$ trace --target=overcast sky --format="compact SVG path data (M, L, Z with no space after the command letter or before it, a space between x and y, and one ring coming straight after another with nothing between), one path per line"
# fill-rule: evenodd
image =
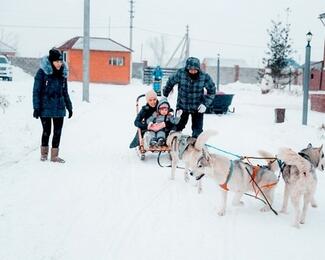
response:
M325 12L325 0L268 0L202 0L198 1L182 0L165 0L161 1L147 0L135 0L134 8L135 12L133 45L135 62L141 59L152 59L152 51L149 44L156 37L160 38L162 34L166 44L166 61L170 57L184 35L186 26L188 23L191 41L190 46L190 55L199 57L201 59L205 57L214 57L219 53L224 58L244 59L251 66L261 65L269 38L266 30L271 27L271 19L286 22L287 18L286 7L291 9L288 19L291 24L291 36L294 48L298 53L294 56L298 62L303 63L305 54L304 49L306 44L305 35L310 30L314 36L312 40L312 60L322 60L323 54L325 34L325 27L318 18L319 14ZM5 40L11 44L16 44L20 56L40 57L46 54L51 47L59 45L71 38L83 34L83 0L59 0L55 1L43 0L2 0L0 12L0 39ZM91 36L104 37L109 37L129 47L129 15L130 5L129 0L92 0L91 4Z

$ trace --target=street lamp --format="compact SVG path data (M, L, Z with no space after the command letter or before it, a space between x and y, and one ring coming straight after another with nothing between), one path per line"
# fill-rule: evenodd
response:
M307 125L307 117L308 105L309 89L310 69L310 55L311 49L310 42L312 38L312 34L310 31L306 34L307 46L306 44L305 57L304 73L303 88L303 110L302 123L303 125Z

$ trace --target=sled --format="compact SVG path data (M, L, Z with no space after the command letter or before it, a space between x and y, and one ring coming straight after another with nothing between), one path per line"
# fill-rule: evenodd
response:
M144 141L142 133L140 128L138 128L137 131L139 141L139 145L137 148L138 154L140 158L140 160L145 160L145 156L146 152L151 152L155 153L168 152L170 151L170 149L167 145L157 146L149 146L149 148L145 149L144 145ZM141 94L143 95L138 96L136 102L136 114L138 114L139 110L139 102L141 98L145 97L145 94Z
M229 109L229 107L231 104L234 94L224 94L222 93L218 94L218 92L215 96L213 101L210 107L208 107L206 113L224 114L229 113L227 112L234 113L235 112L235 108Z

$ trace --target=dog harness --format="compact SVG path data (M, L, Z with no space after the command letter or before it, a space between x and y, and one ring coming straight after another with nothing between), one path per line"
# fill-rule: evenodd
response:
M252 171L250 183L252 184L253 189L256 196L258 195L259 191L255 186L256 181L255 181L257 174L261 167L262 166L256 165L258 166L252 166L253 173ZM221 188L227 191L229 191L229 189L227 185L233 173L234 165L233 161L231 159L230 164L229 172L228 174L225 183L219 185ZM264 188L271 188L277 184L279 182L276 182L272 183L266 184L260 187L261 189Z
M256 186L257 184L255 180L258 172L262 166L257 165L253 165L252 167L253 173L252 171L251 177L250 184L251 182L256 198L259 193L259 189L256 189ZM265 188L269 189L276 185L279 182L276 182L272 183L266 184L260 187L260 189ZM266 167L268 166L263 166Z

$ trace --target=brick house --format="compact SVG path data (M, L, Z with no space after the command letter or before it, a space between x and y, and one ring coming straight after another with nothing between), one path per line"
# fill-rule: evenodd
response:
M90 42L89 47L90 51L89 68L90 73L89 78L90 82L95 83L130 84L131 56L132 50L109 38L90 37ZM67 41L57 48L63 51L64 59L67 63L69 67L69 76L68 80L73 81L83 81L83 37L77 36Z
M325 60L325 41L324 44L324 53L323 60L312 65L311 67L310 82L309 86L311 91L314 93L310 94L311 110L312 110L325 113L325 68L324 64Z

